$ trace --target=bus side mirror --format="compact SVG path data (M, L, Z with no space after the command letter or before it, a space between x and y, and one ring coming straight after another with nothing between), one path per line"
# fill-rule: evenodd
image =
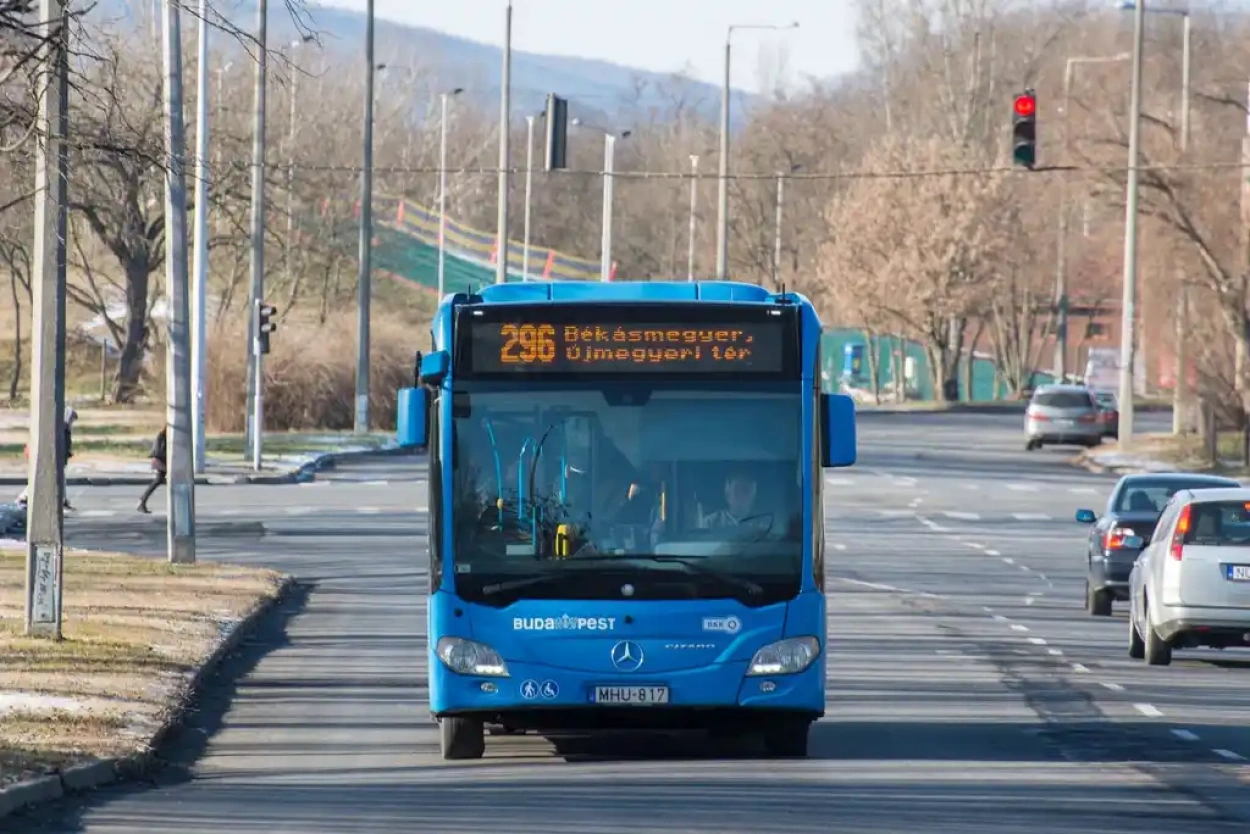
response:
M439 386L448 373L449 365L449 354L445 351L436 351L421 357L419 370L420 384Z
M429 445L429 391L423 387L401 389L398 393L397 426L397 440L400 446L410 448L422 448Z
M820 442L822 466L826 468L840 468L855 465L857 458L857 445L855 403L851 396L840 394L822 394L820 398L820 425L821 433Z

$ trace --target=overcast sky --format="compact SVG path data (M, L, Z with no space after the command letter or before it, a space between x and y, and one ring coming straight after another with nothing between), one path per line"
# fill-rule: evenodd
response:
M780 33L761 31L734 32L732 79L733 86L758 92L761 78L770 78L777 72L776 51L783 48L786 55L785 81L801 81L805 75L831 76L854 68L858 59L854 41L855 17L850 0L572 0L514 0L513 48L530 52L597 58L637 68L663 72L688 68L699 78L718 84L723 75L723 46L728 25L800 23L799 29ZM374 0L377 16L493 44L502 44L505 0ZM364 11L366 0L317 0L323 4Z

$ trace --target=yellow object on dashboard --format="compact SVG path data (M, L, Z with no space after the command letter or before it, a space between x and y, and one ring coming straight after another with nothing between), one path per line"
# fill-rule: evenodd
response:
M555 558L569 558L571 552L572 534L572 525L566 523L562 523L557 526L555 537Z

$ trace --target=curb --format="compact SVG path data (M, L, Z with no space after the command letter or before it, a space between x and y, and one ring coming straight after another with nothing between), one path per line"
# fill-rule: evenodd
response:
M146 750L126 757L102 759L78 764L54 774L24 781L0 789L0 818L59 799L69 794L82 792L118 782L133 780L156 767L158 749L182 723L204 683L227 655L234 651L261 618L282 602L297 584L291 576L283 576L274 596L256 604L229 632L210 655L191 676L178 702L148 742Z
M417 454L419 450L412 447L382 446L374 449L328 452L320 455L296 468L277 472L245 473L225 475L198 475L195 479L196 485L276 485L294 483L311 480L318 471L334 467L337 463L374 456L383 457ZM72 476L66 479L66 486L140 486L148 484L151 479L148 474L132 474ZM26 476L10 475L0 475L0 486L26 486L27 480Z

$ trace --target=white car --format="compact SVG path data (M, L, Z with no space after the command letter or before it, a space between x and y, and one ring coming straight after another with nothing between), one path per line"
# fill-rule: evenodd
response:
M1129 576L1129 656L1152 665L1169 665L1174 649L1202 647L1250 647L1250 488L1219 488L1178 491L1164 508L1148 547L1141 553Z

